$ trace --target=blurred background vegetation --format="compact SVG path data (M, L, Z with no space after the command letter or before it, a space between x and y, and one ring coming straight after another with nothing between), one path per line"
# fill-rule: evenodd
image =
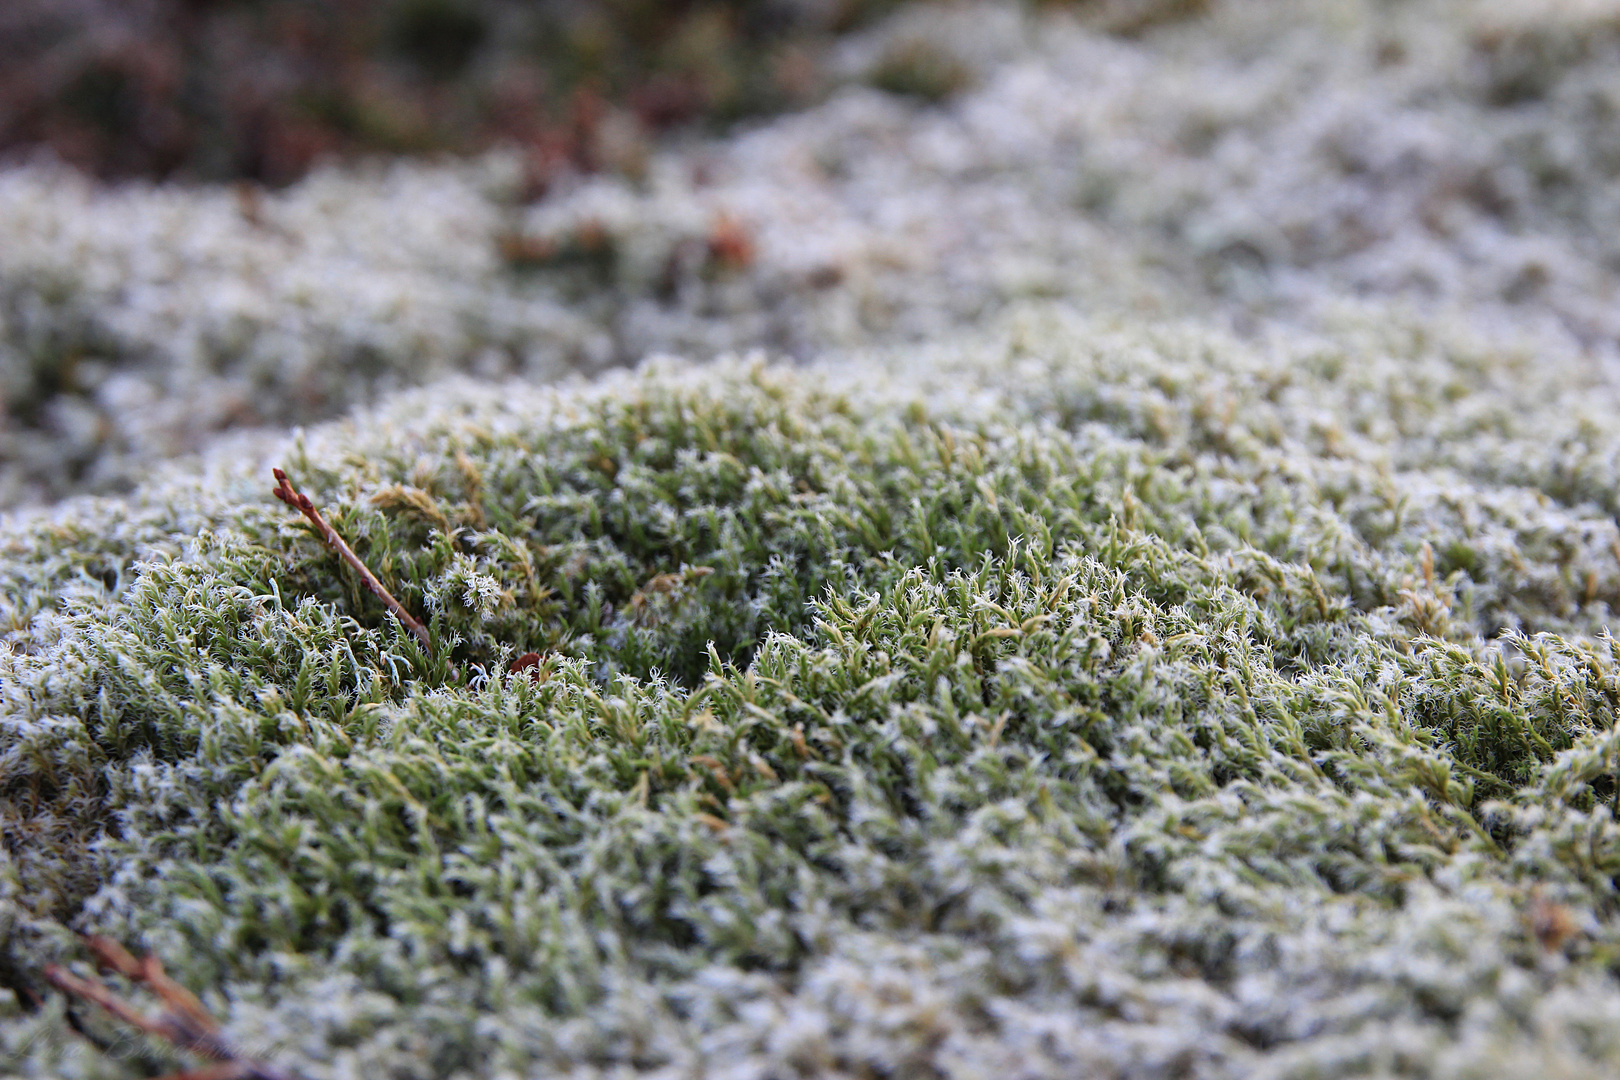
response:
M498 142L525 146L538 189L560 164L591 170L601 166L599 128L608 115L637 136L695 123L712 125L809 103L826 90L825 52L837 35L888 13L902 0L6 0L0 7L0 153L14 157L43 149L96 177L291 183L319 160L363 154L467 153ZM953 92L963 81L948 57L908 54L890 57L873 79L886 89L938 98ZM1202 0L1079 0L1102 11L1120 28L1202 7Z
M724 120L808 101L818 91L816 52L825 39L894 5L894 0L538 0L9 0L0 19L0 146L13 150L41 145L96 176L289 182L323 157L359 153L466 152L499 140L530 146L538 160L586 157L589 129L611 101L654 130L702 119Z

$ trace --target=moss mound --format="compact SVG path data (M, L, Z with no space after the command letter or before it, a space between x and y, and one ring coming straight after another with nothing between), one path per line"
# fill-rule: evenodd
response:
M898 357L888 369L658 368L564 390L444 386L301 439L281 461L408 608L428 615L437 646L424 654L270 493L266 462L245 459L152 481L135 500L80 503L6 531L0 790L4 798L3 977L19 994L0 1020L6 1074L135 1077L173 1064L156 1045L101 1055L68 1035L59 997L27 1010L44 962L84 960L70 929L98 930L155 953L226 1019L236 1040L312 1077L580 1075L889 1076L1604 1076L1620 1064L1615 797L1620 651L1606 632L1619 591L1612 385L1577 367L1359 317L1334 338L1249 345L1200 331L1125 332L1035 312L969 345ZM543 652L541 667L508 676L514 655Z

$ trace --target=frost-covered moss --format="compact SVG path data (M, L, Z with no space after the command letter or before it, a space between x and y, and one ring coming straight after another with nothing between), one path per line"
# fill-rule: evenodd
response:
M314 421L449 372L538 377L636 362L657 351L704 357L758 347L799 357L954 334L1030 298L1059 297L1091 313L1203 315L1241 328L1276 321L1315 327L1346 296L1390 300L1613 357L1620 340L1620 143L1620 23L1610 0L1224 1L1090 0L1064 5L997 3L904 7L892 22L840 43L835 66L847 86L818 107L715 141L660 147L620 175L560 178L544 199L525 204L520 160L508 150L473 163L321 171L282 193L171 186L100 189L38 165L0 173L0 505L125 488L155 461L202 447L220 429ZM937 106L863 87L897 58L972 87Z
M3 739L5 981L33 987L46 960L83 959L67 928L97 929L156 953L226 1018L235 1039L311 1076L451 1075L1604 1076L1619 1066L1614 796L1620 656L1607 632L1618 593L1613 382L1578 364L1368 312L1347 316L1334 336L1246 344L1203 328L1127 329L1034 309L972 339L846 368L658 367L570 389L444 385L288 445L281 460L406 605L429 616L439 646L423 655L269 491L267 462L244 453L204 478L178 471L123 502L80 502L7 529ZM55 1000L0 1020L7 1074L125 1076L162 1061L160 1050L108 1061L70 1040ZM526 649L547 654L537 678L503 672Z

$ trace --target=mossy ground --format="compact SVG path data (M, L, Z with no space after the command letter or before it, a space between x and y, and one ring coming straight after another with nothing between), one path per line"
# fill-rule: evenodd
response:
M1598 373L1362 312L1333 336L1249 344L1198 329L1124 330L1033 310L971 340L856 368L664 367L561 390L444 386L303 437L279 459L408 608L429 616L437 646L424 654L269 492L268 464L251 456L154 480L133 500L78 503L6 531L3 755L5 982L37 990L44 962L84 960L70 929L101 931L156 954L226 1019L239 1042L309 1076L1604 1076L1620 1064L1615 797L1620 653L1607 632L1619 596L1611 385ZM144 1042L101 1055L68 1034L59 997L36 1012L3 1005L3 1072L37 1076L147 1076L170 1059ZM505 675L513 655L544 653L534 674Z

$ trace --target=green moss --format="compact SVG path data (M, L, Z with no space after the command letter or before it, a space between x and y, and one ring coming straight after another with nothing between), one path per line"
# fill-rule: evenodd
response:
M869 78L872 85L887 92L917 97L930 102L941 102L968 88L973 81L973 72L963 61L938 46L922 40L903 40L889 47L880 57Z
M1374 415L1473 364L1477 398L1518 370L1511 356L1416 350L1377 370L1264 358L1214 337L1132 337L1026 326L1012 344L910 365L904 388L867 377L735 365L687 374L657 371L564 392L460 388L406 399L361 427L320 430L284 463L406 606L429 617L437 647L424 654L248 468L209 482L156 483L132 503L90 503L8 533L0 775L5 821L6 979L35 987L44 961L78 956L63 927L92 928L154 950L228 1018L236 1037L316 1076L695 1071L755 1061L759 1075L922 1074L1019 1058L1034 1076L1105 1067L1135 1077L1180 1060L1191 1075L1362 1075L1397 1025L1413 1062L1556 1056L1599 1071L1616 1048L1571 1034L1614 1001L1615 721L1620 663L1600 599L1572 608L1562 588L1606 598L1584 561L1614 525L1591 507L1522 518L1515 486L1459 476L1467 435L1419 446L1466 411L1409 410L1406 466L1392 474L1370 435L1347 434L1337 457L1302 452L1316 421L1295 405L1346 395ZM55 1008L0 1020L9 1073L124 1076L67 1049ZM1578 930L1548 936L1526 912L1556 899ZM512 656L545 652L539 671L507 677Z

